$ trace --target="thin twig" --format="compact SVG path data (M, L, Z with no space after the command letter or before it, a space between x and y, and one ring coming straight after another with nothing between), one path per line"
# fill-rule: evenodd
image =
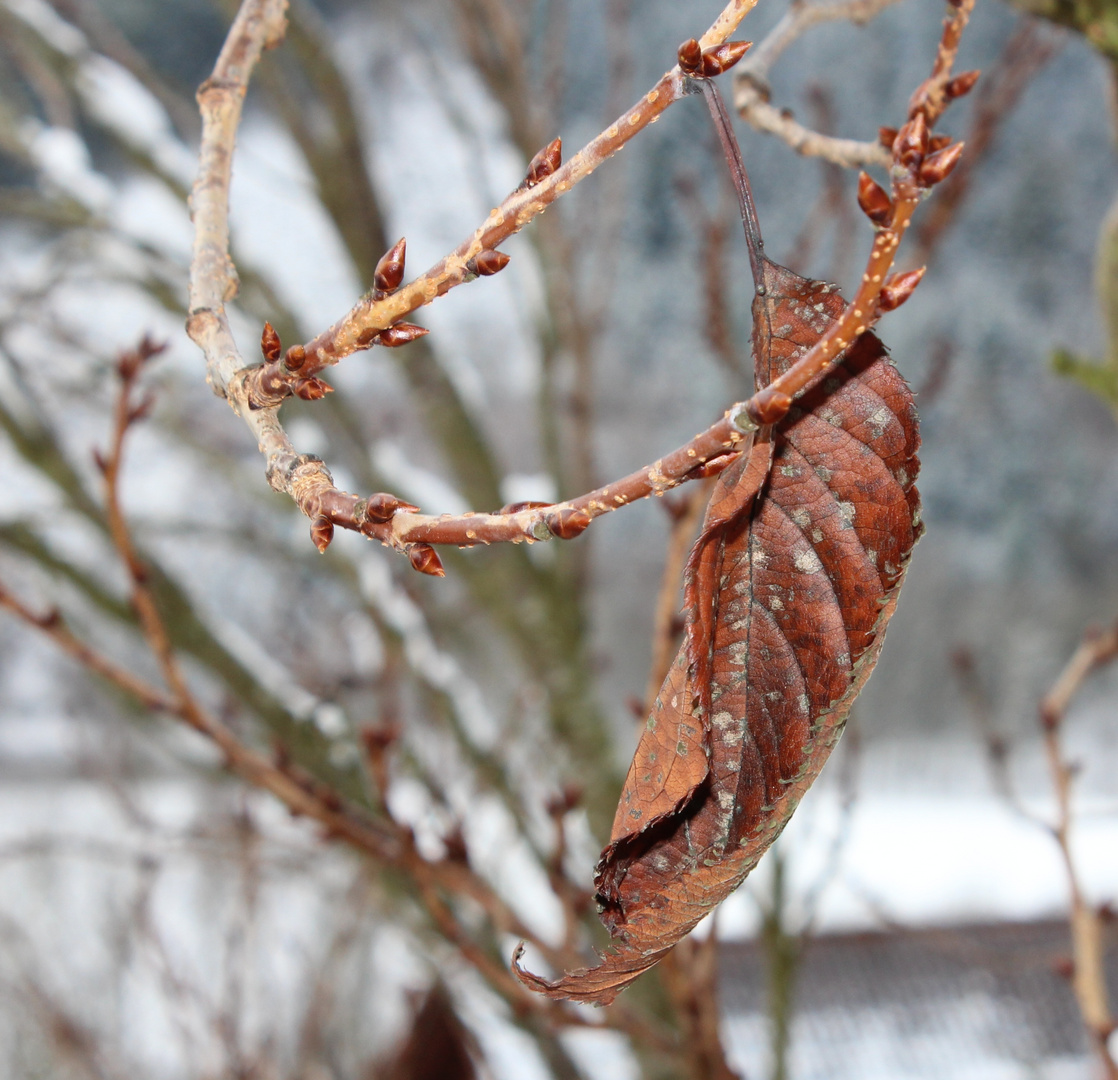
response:
M675 504L666 506L673 517L653 622L652 655L641 715L642 720L651 713L656 696L664 682L678 647L679 628L676 624L680 603L680 586L689 548L697 532L709 493L710 484L697 485Z
M1034 77L1064 44L1064 35L1052 31L1038 20L1026 17L1021 20L1004 48L995 68L984 75L975 98L970 128L966 137L968 152L966 158L947 181L917 230L915 256L922 264L930 261L937 246L970 194L974 176Z
M285 3L281 0L244 0L213 71L198 93L203 120L199 173L193 195L195 238L187 331L206 356L208 379L250 428L265 458L267 478L274 489L288 493L313 520L323 515L338 524L355 528L352 498L348 520L327 468L316 459L298 454L280 422L276 407L253 408L249 388L255 368L248 369L233 339L224 306L236 291L235 270L228 256L228 212L233 146L248 80L263 48L283 37ZM654 120L681 94L682 76L676 66L628 112L562 167L533 186L513 194L460 248L415 281L378 301L368 298L306 349L304 377L362 346L358 341L370 331L388 327L410 311L472 276L465 266L479 252L490 249L515 232ZM723 42L757 0L732 0L700 41L705 48Z
M822 158L834 164L848 168L863 168L873 165L888 167L890 159L888 151L875 140L866 142L838 138L809 128L796 121L788 111L777 108L770 103L769 73L775 61L785 49L812 27L824 23L843 19L862 26L899 0L849 0L833 3L809 3L804 0L795 0L778 23L739 66L735 74L733 103L738 113L759 131L776 136L798 153Z
M1106 631L1088 633L1041 702L1039 712L1046 757L1057 801L1057 815L1052 831L1060 850L1069 887L1073 958L1073 990L1094 1053L1107 1080L1118 1080L1118 1064L1109 1046L1109 1038L1118 1028L1109 1003L1104 963L1105 949L1102 920L1099 912L1087 899L1071 847L1073 816L1071 800L1075 769L1064 757L1060 736L1067 709L1088 675L1094 670L1118 658L1118 629L1118 624Z

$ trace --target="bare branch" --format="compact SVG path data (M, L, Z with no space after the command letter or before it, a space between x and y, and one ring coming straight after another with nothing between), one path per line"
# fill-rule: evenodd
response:
M1067 709L1086 678L1095 669L1118 658L1118 629L1118 624L1107 631L1088 633L1040 704L1039 714L1046 755L1057 801L1057 818L1052 830L1060 850L1069 886L1073 953L1072 984L1078 1006L1094 1052L1107 1080L1118 1080L1118 1063L1111 1052L1108 1040L1118 1026L1109 1003L1104 964L1105 948L1102 921L1099 911L1087 900L1071 846L1070 837L1073 821L1071 800L1074 769L1063 754L1060 736Z
M759 131L777 136L799 154L822 158L845 168L863 168L874 165L886 168L889 163L889 152L876 141L865 142L838 138L811 129L797 122L790 113L771 104L768 76L778 56L811 27L843 19L862 26L899 0L848 0L832 3L809 3L805 0L796 0L774 28L737 69L734 79L734 106L740 115Z

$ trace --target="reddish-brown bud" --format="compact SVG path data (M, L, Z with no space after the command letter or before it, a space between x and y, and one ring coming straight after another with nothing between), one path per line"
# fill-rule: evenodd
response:
M919 169L919 178L921 185L929 187L941 182L952 172L960 160L965 143L957 142L933 153L926 158Z
M536 154L529 164L522 187L531 188L552 174L560 167L562 160L562 144L560 138L556 138Z
M270 323L266 322L263 328L261 339L261 350L265 360L269 362L274 362L280 357L281 345L279 336Z
M430 576L443 577L445 573L440 559L434 548L430 545L425 543L415 543L407 546L407 554L412 567L419 572Z
M403 501L394 495L386 493L375 493L367 498L364 515L367 520L381 524L389 522L397 512L418 512L419 508L409 503Z
M468 847L460 824L455 824L442 838L445 849L445 859L450 862L465 864L469 864L469 856Z
M681 43L677 51L677 58L680 69L687 75L701 75L703 68L703 51L699 42L695 39L689 39Z
M878 132L878 141L885 149L891 151L899 130L891 127L881 126Z
M560 817L574 809L582 800L584 792L582 786L576 783L569 782L557 793L552 795L546 800L545 807L548 814L553 817ZM641 707L641 718L644 718L643 702Z
M788 394L775 390L771 387L766 387L757 393L747 404L747 411L750 417L757 424L762 426L778 423L786 415L792 404L792 399Z
M400 738L400 728L394 724L383 724L378 726L365 726L360 731L360 736L370 757L376 757L383 754Z
M913 118L900 129L897 141L894 145L894 153L901 165L908 169L914 170L919 167L927 151L929 133L926 121L922 112L917 112Z
M557 538L566 540L575 538L587 529L592 519L589 513L583 509L568 507L563 507L545 514L545 522L549 531Z
M406 239L402 238L384 254L378 262L374 272L374 283L376 288L384 292L391 292L398 288L403 279L405 266L406 250Z
M311 401L319 400L333 391L333 387L324 381L315 377L300 378L293 381L291 385L292 392L301 399Z
M752 45L750 41L731 41L702 51L702 75L709 78L719 75L736 65Z
M294 372L300 370L303 366L306 360L306 354L303 346L298 344L290 347L287 351L284 358L284 364L288 371Z
M313 521L311 527L311 538L320 553L324 553L328 547L334 535L334 525L330 518L324 515L319 515Z
M502 252L494 250L483 250L467 262L466 266L468 271L479 276L491 276L499 272L507 266L510 260L510 256Z
M859 173L857 198L860 208L875 225L886 226L892 222L894 211L894 206L889 196L884 189L865 172Z
M943 149L951 144L953 137L946 135L931 135L929 138L928 147L930 152L934 152Z
M404 322L400 322L379 332L374 338L380 345L391 348L403 346L429 333L428 329L417 325Z
M944 88L944 94L949 101L966 95L972 90L980 77L981 72L977 70L971 70L960 74L949 81Z
M909 299L924 275L926 266L915 270L904 273L895 274L889 277L882 288L878 301L879 310L888 311L895 310Z

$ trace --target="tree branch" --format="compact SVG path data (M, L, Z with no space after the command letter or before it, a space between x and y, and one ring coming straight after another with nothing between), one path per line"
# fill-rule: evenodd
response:
M874 165L884 168L889 166L889 152L877 141L864 142L839 138L815 131L797 122L788 111L777 108L770 103L769 73L778 56L811 27L843 19L862 26L899 0L848 0L832 3L809 3L805 0L795 0L778 23L735 72L733 100L736 111L759 131L776 136L801 155L819 157L846 168L863 168Z
M1073 820L1071 801L1074 767L1063 757L1060 736L1067 709L1086 678L1093 670L1118 658L1118 629L1117 625L1106 631L1088 633L1040 704L1039 713L1046 756L1057 800L1057 817L1052 830L1060 850L1069 886L1073 958L1072 984L1079 1010L1092 1047L1107 1080L1118 1080L1118 1063L1111 1052L1108 1040L1117 1027L1109 1004L1104 962L1105 954L1102 918L1086 897L1071 847L1070 837Z

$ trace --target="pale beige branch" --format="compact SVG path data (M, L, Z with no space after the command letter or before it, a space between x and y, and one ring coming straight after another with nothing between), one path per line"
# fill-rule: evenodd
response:
M1075 771L1064 755L1060 737L1066 711L1088 675L1095 669L1118 658L1118 625L1105 631L1088 633L1042 701L1039 709L1046 756L1056 796L1057 814L1052 830L1060 850L1069 888L1073 959L1072 986L1080 1013L1097 1060L1107 1080L1118 1080L1118 1064L1110 1050L1109 1039L1117 1027L1108 996L1105 968L1105 943L1101 914L1087 899L1071 844L1073 822L1072 789Z
M736 69L734 80L734 105L738 113L759 131L776 136L798 153L823 159L846 168L862 168L873 165L888 168L889 152L876 141L861 141L837 138L811 129L795 120L790 111L771 105L768 78L773 65L783 51L813 26L841 20L863 25L900 0L848 0L832 3L809 3L804 0L796 0L776 25Z

